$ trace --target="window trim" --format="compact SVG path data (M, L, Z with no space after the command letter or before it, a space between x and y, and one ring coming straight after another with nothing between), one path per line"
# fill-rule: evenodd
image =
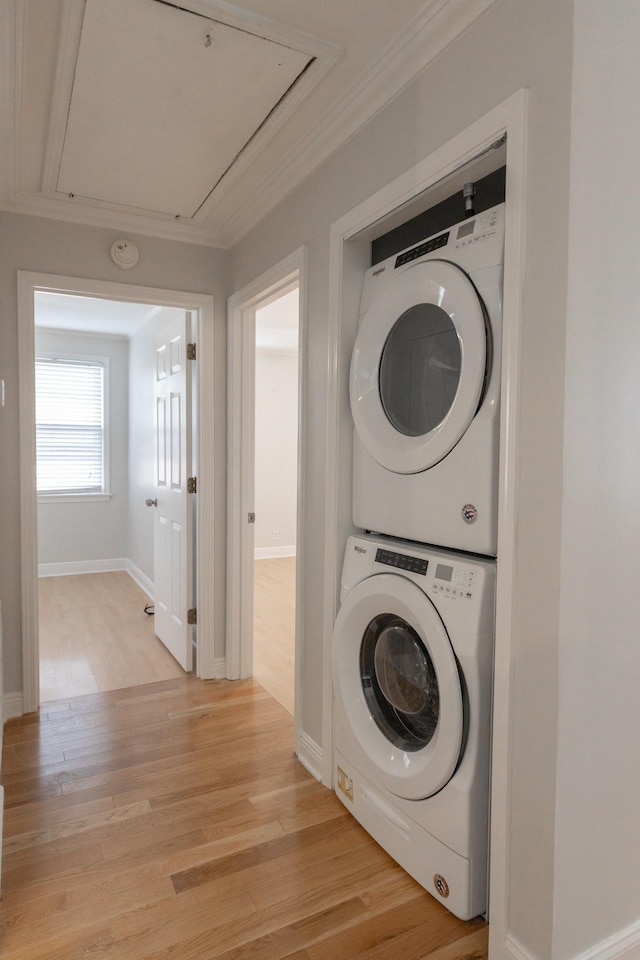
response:
M98 355L65 351L35 350L35 361L42 360L57 360L90 364L100 364L103 369L103 423L102 444L103 466L103 482L101 490L60 492L62 491L44 492L36 491L37 503L103 502L111 500L110 446L111 426L110 393L110 357L105 355ZM36 484L37 480L37 420L36 422Z

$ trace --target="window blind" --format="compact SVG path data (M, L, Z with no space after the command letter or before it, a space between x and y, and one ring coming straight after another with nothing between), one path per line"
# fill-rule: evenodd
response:
M81 360L53 357L38 357L36 361L36 415L37 489L39 494L95 493L104 491L104 362L97 360Z

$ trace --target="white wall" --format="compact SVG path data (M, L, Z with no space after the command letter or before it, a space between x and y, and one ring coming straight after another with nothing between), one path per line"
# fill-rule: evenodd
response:
M635 948L628 956L640 956L640 592L638 588L640 521L637 504L640 487L640 372L640 273L638 269L640 198L637 182L640 157L640 128L637 95L640 84L640 7L635 0L616 0L608 5L595 0L577 0L575 7L574 74L572 108L572 146L561 584L558 777L557 786L554 958L571 957L631 925Z
M509 824L510 860L508 924L512 935L533 957L549 958L552 943L556 742L560 524L568 201L572 4L552 1L500 0L393 101L231 251L231 289L238 290L304 243L308 250L308 360L302 454L306 464L308 513L303 530L307 555L304 635L303 726L310 737L322 743L322 657L328 638L322 635L324 574L324 523L326 373L328 361L327 318L329 306L329 240L331 224L522 87L529 88L529 121L526 240L527 272L523 298L524 317L521 407L516 417L520 448L515 484L519 487L516 628L513 635L512 804ZM348 456L340 459L340 530L348 526L351 481ZM352 429L343 405L343 435ZM355 334L356 316L347 338Z
M255 436L255 505L256 519L254 544L257 556L266 556L270 550L275 555L285 555L281 551L287 547L287 555L294 555L296 543L298 395L298 359L296 354L275 353L259 349L256 353ZM279 539L274 539L273 532L278 531Z
M0 600L3 606L4 636L4 692L17 697L22 688L21 592L20 581L20 516L19 449L17 271L22 270L66 276L87 278L214 295L216 368L213 373L216 390L216 407L213 412L216 441L216 527L222 534L216 538L216 559L218 574L212 588L215 592L216 612L215 632L216 656L222 656L224 651L225 543L223 532L226 526L225 498L226 486L225 450L226 436L226 281L227 254L223 251L194 245L126 234L140 248L140 261L134 269L125 273L110 261L109 252L112 242L122 236L122 231L55 222L40 218L0 212L0 375L6 383L6 404L0 411L0 460L3 476L2 494L0 502Z
M106 501L40 502L38 506L38 560L40 564L49 564L107 560L127 557L128 543L127 523L128 501L128 343L126 339L36 328L36 350L54 352L78 356L100 356L109 358L109 383L110 499Z

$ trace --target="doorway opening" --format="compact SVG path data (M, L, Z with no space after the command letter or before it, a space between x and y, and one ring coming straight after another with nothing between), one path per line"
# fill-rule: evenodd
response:
M197 451L191 441L192 365L176 354L168 371L163 361L168 340L175 355L191 337L191 315L177 308L39 291L35 292L36 457L37 461L40 676L40 702L134 686L180 676L192 669L194 628L182 623L194 592L191 550L184 550L167 574L176 580L163 596L165 558L159 549L158 493L162 493L158 453L167 452L173 438L167 428L174 410L180 417L179 458L171 463L185 476L193 475ZM169 479L184 514L188 499L178 476ZM194 541L191 509L178 528L188 544ZM155 394L171 389L173 401L166 417ZM183 380L182 390L176 390L176 378ZM174 596L176 611L167 612Z
M303 615L304 547L303 525L304 458L300 438L303 434L306 369L305 332L305 250L301 248L231 297L228 304L228 483L227 676L232 679L254 676L295 716L296 751L300 757L302 668L300 638ZM267 645L260 635L267 633Z
M265 306L257 307L255 317L255 474L253 675L293 716L294 710L295 621L298 449L298 369L299 290L297 285Z
M212 410L213 306L211 297L123 284L19 273L19 352L21 376L21 489L34 491L21 502L22 536L23 690L22 713L37 710L40 701L39 573L73 574L73 560L84 561L77 573L125 571L125 581L133 579L157 604L167 591L184 607L185 657L181 659L182 669L192 669L203 679L216 676L213 642L213 596L198 589L204 577L213 578L213 438L210 431L201 431L197 410L205 404ZM118 309L135 317L151 338L140 335L134 351L134 339L121 332L119 341L128 340L128 348L119 354L136 353L135 364L150 386L149 404L142 403L143 395L129 378L129 356L119 383L111 376L114 364L109 359L112 412L129 392L136 416L127 427L126 451L109 443L111 468L101 493L93 489L93 507L113 507L111 513L88 525L68 516L71 506L92 506L90 502L72 504L70 496L53 498L46 506L68 510L39 523L38 512L45 504L37 504L35 362L37 351L80 356L79 329L60 332L54 345L53 319L46 330L36 323L45 297L69 315L72 301L85 313L89 304L102 306L113 317L109 335L85 332L85 354L91 352L91 345L101 353L118 352L116 328ZM170 400L177 415L172 422L183 424L183 441L167 446L170 487L186 488L187 475L199 476L197 509L193 497L186 501L183 526L191 532L182 550L184 581L178 590L171 578L157 576L157 553L143 535L155 511L148 511L145 499L159 504L157 462L150 474L154 487L139 464L153 462L157 447L158 400L154 395L159 349L152 341L160 329L170 345L170 368L175 370L186 356L188 324L192 326L189 340L197 343L197 356L201 371L179 402L173 386ZM84 556L58 553L59 566L43 553L39 559L39 525L43 544L70 539L72 553L84 538ZM126 473L135 477L130 494L115 459L124 459ZM179 342L167 327L179 318L185 335ZM87 528L104 539L91 556ZM124 525L127 539L120 539L123 549L114 549L113 538ZM194 592L200 598L196 616L192 616ZM169 455L179 447L183 455L180 463ZM175 542L179 521L171 520L172 537ZM134 673L130 669L128 687L137 684ZM129 472L129 452L133 448L134 468ZM198 639L193 657L194 628ZM165 593L158 593L161 578ZM188 620L197 620L197 629Z

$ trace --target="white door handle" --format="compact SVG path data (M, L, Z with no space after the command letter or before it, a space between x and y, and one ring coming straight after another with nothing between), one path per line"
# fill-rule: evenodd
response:
M148 507L154 506L156 508L158 503L157 498L147 498L145 502Z

